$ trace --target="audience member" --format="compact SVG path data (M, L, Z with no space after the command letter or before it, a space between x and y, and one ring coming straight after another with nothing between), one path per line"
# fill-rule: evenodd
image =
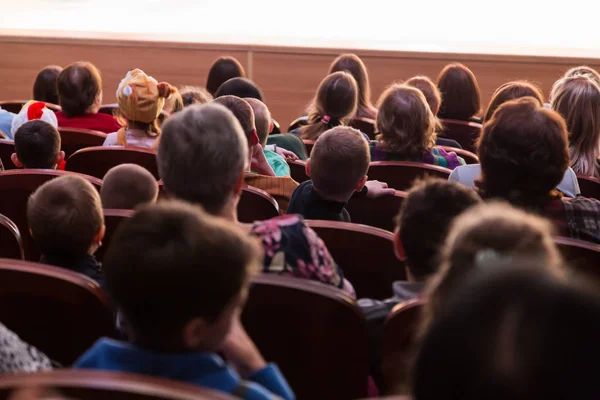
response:
M40 186L29 198L27 206L27 216L31 234L42 255L40 262L64 268L81 273L97 281L101 281L101 265L93 255L101 245L105 230L100 196L92 184L76 174L56 178Z
M184 107L194 104L203 104L211 102L213 99L212 95L205 89L201 87L191 86L184 86L179 89L180 96L181 95Z
M310 157L306 164L306 172L312 179L299 185L294 191L287 212L301 215L307 219L313 219L351 222L351 216L345 207L350 198L354 195L373 197L396 193L394 189L387 188L387 184L377 181L367 181L367 171L369 167L370 159L368 146L359 130L343 126L338 126L322 134L317 140Z
M76 62L66 67L59 75L57 81L57 86L59 101L62 111L56 113L59 127L65 127L95 130L107 133L114 132L120 129L120 125L112 115L97 113L102 103L102 81L99 70L92 64L88 62Z
M492 97L484 114L483 121L484 123L492 118L492 116L498 107L508 101L524 97L531 97L537 100L540 104L544 105L544 98L540 88L526 81L512 81L504 84L497 88Z
M222 84L214 95L215 98L229 95L244 98L253 98L262 101L264 97L262 92L258 86L254 82L249 79L241 77L236 77L228 80Z
M19 113L14 116L11 126L8 137L14 140L15 133L21 126L29 121L40 120L49 124L56 129L58 128L58 123L56 115L53 111L47 108L45 102L32 101L26 102Z
M206 89L213 97L221 85L229 79L239 77L247 77L244 69L236 58L228 56L223 56L215 60L210 68L207 79Z
M124 79L120 83L117 90L117 98L119 106L119 112L122 117L123 126L118 131L108 134L103 146L132 146L146 148L156 148L160 130L158 123L158 118L166 100L177 89L164 82L159 83L152 77L147 75L139 69L135 69L128 72Z
M442 96L442 100L440 109L437 115L439 118L474 122L481 123L481 119L477 116L480 111L480 92L478 83L476 78L472 71L464 65L459 63L447 65L440 73L437 79L437 84Z
M36 348L22 341L18 336L4 325L0 322L0 374L9 374L23 372L34 372L52 370L52 363L48 357Z
M570 69L564 74L563 78L566 78L580 76L584 76L590 79L600 86L600 73L594 69L590 67L586 66L578 66Z
M376 128L379 133L376 137L377 143L371 145L371 161L409 161L426 163L452 169L465 164L464 160L453 152L447 152L443 149L435 146L437 134L435 130L437 121L426 101L425 97L419 89L401 84L394 84L383 93L378 103L378 113L376 123Z
M358 93L358 102L356 112L354 117L361 118L375 119L377 113L377 109L373 105L371 101L371 93L367 68L361 59L355 54L342 54L336 58L330 66L328 74L340 71L350 73L356 81Z
M174 87L172 87L171 94L166 99L163 107L163 111L169 115L180 111L184 108L184 104L183 99L180 92Z
M600 177L599 163L600 149L600 86L587 76L580 75L559 80L553 86L551 94L551 107L564 117L569 135L571 166L576 173L596 177Z
M140 205L152 203L156 202L158 196L159 188L155 178L152 174L143 167L133 164L121 164L109 170L103 178L100 194L102 205L104 209L134 209Z
M33 87L33 99L39 101L58 105L59 101L57 89L57 81L59 74L63 71L62 67L55 65L44 67L37 75Z
M32 120L24 124L16 131L14 140L15 148L15 152L11 156L11 160L17 168L55 169L63 163L66 154L60 150L61 146L61 139L59 134L55 127L41 120Z
M294 395L278 368L272 364L267 364L239 321L239 316L247 295L249 283L260 262L259 253L256 242L247 237L241 229L223 220L210 216L195 206L174 202L144 207L122 225L106 255L105 272L106 290L122 314L126 331L131 343L120 342L105 338L100 340L75 363L75 368L112 370L138 373L173 379L234 394L246 399L270 399L276 396L286 399L293 399ZM218 353L222 353L231 365L227 365Z
M5 110L0 107L0 138L11 138L10 134L12 122L15 114L6 110Z
M193 105L174 115L165 122L157 156L159 173L169 194L183 200L202 205L207 212L237 224L237 206L243 187L249 156L248 141L243 129L231 111L218 103L203 105ZM354 291L350 283L344 279L342 271L335 263L323 242L297 215L288 215L261 222L255 222L250 233L260 238L264 248L263 272L285 275L314 280L340 288L353 295Z

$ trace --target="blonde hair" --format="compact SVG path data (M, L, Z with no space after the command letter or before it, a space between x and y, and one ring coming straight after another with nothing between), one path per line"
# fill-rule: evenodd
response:
M571 166L576 173L596 177L600 176L597 166L598 158L600 154L600 86L587 76L579 75L560 79L554 84L551 93L551 104L553 109L562 115L565 120L569 134L569 145L571 160Z
M443 126L437 117L442 100L442 95L435 83L427 76L415 76L406 81L405 84L419 89L423 94L436 120L436 125L435 132L443 132Z
M419 155L429 151L434 147L437 137L436 131L437 121L430 108L423 93L418 89L402 84L394 84L386 89L379 99L376 126L379 133L376 138L379 142L379 146L386 152L398 154L407 157Z

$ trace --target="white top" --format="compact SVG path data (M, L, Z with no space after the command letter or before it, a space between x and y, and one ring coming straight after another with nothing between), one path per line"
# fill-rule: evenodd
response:
M126 131L127 146L146 148L152 148L157 137L152 137L142 130L132 129ZM112 133L108 134L102 146L115 146L119 145L118 140L117 131Z

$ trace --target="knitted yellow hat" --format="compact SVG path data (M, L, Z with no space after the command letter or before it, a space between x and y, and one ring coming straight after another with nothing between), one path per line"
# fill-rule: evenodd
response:
M120 82L116 94L120 110L124 116L130 121L149 123L153 122L159 115L164 106L165 98L168 98L173 90L169 84L164 82L158 83L153 77L146 75L141 69L135 69L128 72L125 78Z

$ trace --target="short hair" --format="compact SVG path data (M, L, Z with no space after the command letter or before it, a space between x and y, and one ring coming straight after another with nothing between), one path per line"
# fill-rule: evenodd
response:
M102 90L102 81L99 70L91 63L87 62L76 62L67 66L59 75L57 81L57 86L60 106L67 117L72 117L84 115L89 108L95 104L98 96Z
M588 66L582 65L583 66L578 66L570 69L564 74L563 78L566 78L580 76L584 76L590 79L596 83L596 84L600 85L600 73L594 69Z
M261 261L257 242L239 227L222 219L208 215L199 207L180 202L166 202L143 207L121 224L104 258L104 274L106 290L124 316L126 324L132 329L135 343L142 347L157 350L171 350L168 345L179 345L182 340L184 326L193 318L202 318L208 323L213 323L220 317L228 304L247 286L252 274L257 271Z
M135 164L122 164L110 169L104 176L100 193L103 208L108 209L133 209L142 204L151 203L155 201L158 195L158 185L153 175L143 167Z
M229 79L237 77L245 77L246 74L244 69L236 58L228 56L223 56L215 60L211 66L207 76L206 89L213 97L221 85Z
M266 145L268 136L269 136L272 119L271 115L269 110L265 104L259 100L252 98L245 98L244 100L248 102L252 108L255 120L255 125L260 144L264 147Z
M368 145L360 131L349 127L342 126L331 129L322 134L317 140L311 153L310 162L310 168L312 184L321 194L332 196L340 196L352 193L359 182L366 175L370 161L370 155Z
M236 96L230 95L218 97L213 100L213 103L221 104L232 112L240 124L249 143L255 128L255 120L253 110L249 103L245 100Z
M355 54L342 54L335 59L330 66L328 74L340 71L344 71L350 73L356 81L358 92L358 101L356 115L359 117L373 118L376 112L376 111L371 101L371 93L367 68L361 59Z
M346 124L353 117L356 112L358 101L358 85L350 73L340 71L332 73L323 79L318 88L315 96L311 104L308 109L308 125L304 126L300 128L299 135L302 139L315 140L324 132L333 127Z
M180 96L181 95L184 107L194 104L203 104L208 103L213 100L212 95L205 89L201 87L191 86L184 86L179 89Z
M61 140L60 135L56 128L44 121L40 120L33 120L27 122L19 127L15 133L14 137L15 151L19 160L25 168L31 168L50 169L54 167L61 147Z
M452 222L459 214L482 201L475 191L455 182L438 179L426 179L418 182L409 190L405 199L395 220L399 236L403 246L406 258L406 265L415 279L422 281L434 274L439 269L439 254L444 243ZM425 226L435 226L434 230L422 228Z
M231 95L232 96L236 96L242 98L254 98L263 102L264 97L260 88L252 81L246 78L240 77L236 77L228 80L222 84L214 95L215 98Z
M57 88L57 79L60 73L63 69L59 66L55 65L44 67L37 75L33 87L33 99L39 101L55 104L59 103Z
M225 206L232 197L237 183L244 171L248 161L248 147L246 137L241 126L231 111L219 104L192 105L168 118L163 125L161 139L158 146L157 160L159 173L162 178L167 191L181 199L201 204L208 213L220 214Z
M27 214L29 226L34 240L43 255L51 255L67 259L74 259L84 256L88 251L95 237L104 225L102 208L99 194L92 184L78 175L68 175L56 178L43 184L30 196L27 206Z
M442 97L440 92L438 88L435 84L429 77L425 76L416 76L411 78L404 83L407 85L419 89L425 97L426 101L435 117L438 113L441 103Z
M569 155L566 125L562 117L554 111L546 109L535 99L527 97L507 102L499 107L484 127L477 144L482 173L482 177L478 185L484 197L497 197L507 200L513 204L535 210L543 209L550 197L549 195L561 181L569 165Z
M425 97L419 89L401 84L393 84L384 91L379 100L376 127L379 133L376 137L383 150L408 158L421 155L434 147L437 136L436 131L437 121L426 101Z
M525 81L513 81L501 85L494 93L489 103L483 118L483 122L490 120L493 114L498 107L508 101L524 97L531 97L539 101L540 105L544 105L544 98L540 88L529 82Z
M480 92L478 83L476 78L472 71L464 65L459 63L446 65L437 78L437 84L442 96L442 101L438 115L439 118L462 120L467 120L477 114L480 110Z

